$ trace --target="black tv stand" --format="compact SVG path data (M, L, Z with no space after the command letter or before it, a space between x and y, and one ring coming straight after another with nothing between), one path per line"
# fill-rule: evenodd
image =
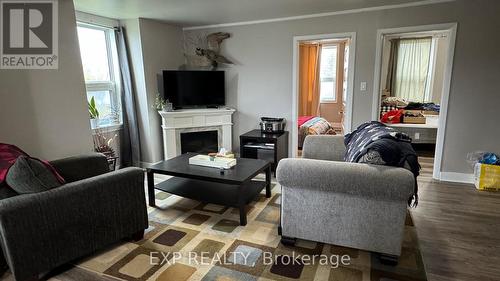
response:
M272 170L276 175L276 168L279 161L284 158L288 157L288 132L286 131L279 133L269 134L271 133L265 133L257 129L248 132L240 136L240 156L243 158L251 158L268 160L272 165Z

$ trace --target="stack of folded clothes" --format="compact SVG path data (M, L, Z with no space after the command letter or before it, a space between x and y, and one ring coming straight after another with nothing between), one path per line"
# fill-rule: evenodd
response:
M410 102L404 109L407 110L418 110L434 112L440 113L440 105L436 105L436 104L431 102L429 103Z

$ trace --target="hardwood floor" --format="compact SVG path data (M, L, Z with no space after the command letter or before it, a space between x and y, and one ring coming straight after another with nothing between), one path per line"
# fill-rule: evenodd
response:
M432 179L432 158L423 157L419 160L423 168L419 180L419 206L411 211L416 227L429 281L454 280L500 280L500 192L479 192L472 185L438 182Z

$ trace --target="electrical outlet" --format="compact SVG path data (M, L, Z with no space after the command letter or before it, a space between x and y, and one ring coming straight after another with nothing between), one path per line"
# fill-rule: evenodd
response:
M416 132L414 135L414 139L417 140L421 139L420 138L420 133Z
M361 82L360 90L362 91L366 91L367 89L367 82Z

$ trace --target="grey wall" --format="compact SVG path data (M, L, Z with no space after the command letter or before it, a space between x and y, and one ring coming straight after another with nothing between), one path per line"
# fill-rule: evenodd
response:
M145 81L148 104L148 111L150 136L151 154L148 162L156 162L164 159L163 154L163 146L161 124L161 118L157 111L151 107L158 93L157 75L162 73L162 70L171 69L176 69L184 63L183 49L182 44L183 33L181 28L176 26L166 24L158 21L145 19L139 19L144 63L144 69Z
M92 151L92 145L83 73L77 38L73 1L59 1L59 70L0 70L0 142L12 143L23 149L31 155L47 159L53 159Z
M120 22L126 29L127 41L132 63L131 65L137 99L136 99L139 118L140 139L141 143L142 162L153 163L163 159L163 150L161 126L161 119L157 111L152 108L155 99L158 92L157 76L162 70L169 69L176 69L184 63L182 40L183 36L182 29L179 27L163 23L158 21L139 18L141 19L121 20Z
M472 1L460 0L450 3L424 6L290 21L202 30L185 31L185 37L189 38L215 31L223 31L231 33L232 37L224 42L223 53L238 63L227 70L228 104L236 107L238 111L234 116L235 126L233 138L234 145L238 144L238 136L246 131L257 127L260 115L280 116L290 119L292 112L292 45L293 36L330 33L357 32L353 120L354 126L371 119L376 39L377 29L455 22L459 23L450 99L442 170L448 172L469 173L473 172L465 160L467 152L477 150L487 150L499 152L498 141L500 137L498 107L500 103L500 95L497 88L493 83L500 77L500 52L496 49L500 40L497 35L500 22L500 2L491 0ZM359 86L362 81L368 82L368 92L359 92Z

